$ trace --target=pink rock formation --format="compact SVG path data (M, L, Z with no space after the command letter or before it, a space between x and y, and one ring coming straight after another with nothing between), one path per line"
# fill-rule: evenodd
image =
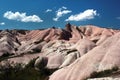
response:
M86 38L79 40L74 46L80 53L81 57L83 55L95 47L96 47L96 44L88 39L84 39Z
M28 64L30 60L35 59L33 58L39 57L35 62L35 67L37 70L46 69L50 70L51 69L59 69L56 71L51 75L49 80L83 80L89 77L95 72L100 72L106 70L111 69L114 67L120 67L120 62L119 64L120 58L120 53L119 55L120 49L120 31L111 29L97 27L97 26L90 25L77 27L72 25L68 23L65 29L50 28L42 30L30 30L32 31L24 30L10 30L0 31L0 64L4 64L6 60L12 64L15 63L19 63Z
M115 67L120 67L120 62L119 64L120 58L120 53L119 55L120 49L120 33L115 34L114 36L110 37L106 40L100 45L94 48L83 56L78 59L73 63L69 66L63 68L55 72L51 75L49 80L83 80L90 77L94 72L98 72L106 70L111 70ZM59 75L60 74L62 75Z

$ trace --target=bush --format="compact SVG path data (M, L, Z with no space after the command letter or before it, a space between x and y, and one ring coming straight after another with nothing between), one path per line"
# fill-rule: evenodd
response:
M9 64L8 63L9 66L5 68L5 67L1 65L0 68L0 80L48 80L48 78L49 74L45 71L41 72L34 69L34 63L36 59L34 59L30 61L29 64L27 64L23 69L23 64L16 64L14 67Z

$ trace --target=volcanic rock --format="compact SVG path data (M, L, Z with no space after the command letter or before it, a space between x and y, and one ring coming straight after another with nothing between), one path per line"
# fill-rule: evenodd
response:
M8 31L2 31L0 34L1 38L0 39L0 48L1 46L0 51L0 56L3 57L7 56L12 55L14 54L15 56L16 52L16 49L20 46L20 42L17 40L16 36L13 35L15 34L13 34Z
M72 47L74 47L79 51L81 56L83 55L92 49L96 46L96 44L88 39L85 38L80 40Z
M73 45L68 42L57 40L58 41L54 41L50 42L44 46L43 47L42 49L43 57L45 57L49 60L48 61L45 67L45 68L50 69L56 69L67 66L79 57L80 57L80 55L78 51L77 50L67 49L67 48L71 46L71 45ZM37 61L36 59L36 63L38 63L35 65L39 65L40 64L39 59L39 57Z
M120 49L120 30L118 30L103 28L91 25L81 26L78 27L70 24L71 23L68 23L65 29L52 28L37 30L0 30L0 65L2 64L9 63L12 65L19 63L24 65L28 64L31 60L36 59L35 64L35 68L40 71L41 70L45 69L50 70L56 70L50 76L49 80L83 80L94 76L102 72L110 71L110 73L117 69L119 70L120 65L119 60L120 62L120 53L119 55Z
M100 45L94 48L87 53L83 56L79 58L70 65L59 70L55 72L51 75L50 80L83 80L87 78L91 77L91 76L94 72L98 72L96 73L107 70L111 70L111 73L113 68L118 67L119 69L120 65L120 62L119 64L120 58L120 53L119 55L120 49L120 33L118 33L114 35L115 36L110 37L106 40ZM61 74L63 75L58 75Z

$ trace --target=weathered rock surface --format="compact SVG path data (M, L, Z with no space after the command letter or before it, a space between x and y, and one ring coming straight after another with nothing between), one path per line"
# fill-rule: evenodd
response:
M74 26L69 23L68 22L65 29L50 28L41 30L30 30L32 31L26 30L6 30L0 31L0 64L3 64L7 61L12 65L17 63L28 64L32 59L37 58L35 62L35 66L36 70L40 70L44 69L51 70L57 70L50 76L49 80L83 80L90 77L94 73L98 73L106 70L110 70L112 72L113 68L115 67L119 68L120 66L120 38L120 30L116 30L104 28L102 28L95 26L91 25L76 27L78 26Z
M120 67L120 62L119 64L120 58L120 53L119 55L120 49L120 33L115 34L114 36L110 37L106 40L100 45L94 48L88 52L83 56L79 58L73 63L69 66L61 69L57 71L51 75L50 80L83 80L92 76L90 75L93 74L95 72L99 72L107 70L111 70L116 67L120 68L118 67ZM61 74L63 75L58 75ZM55 77L56 76L58 77Z
M7 31L2 31L0 34L0 56L4 56L15 55L16 54L16 50L20 45L20 43L16 37L17 36L14 36L11 32Z
M96 47L96 44L88 39L84 38L85 39L81 39L73 46L70 48L75 48L79 51L81 56L83 55L95 47Z
M50 69L56 69L67 66L73 62L75 60L80 57L80 53L75 49L69 49L67 48L73 45L72 43L71 45L71 43L59 40L55 41L50 42L44 46L43 47L42 54L43 52L43 59L45 56L48 60L46 65L45 68ZM38 62L37 61L39 61L39 57L38 60L37 59L36 62L38 64L34 64L37 65L41 64Z
M86 80L120 80L120 78L115 78L107 77L105 78L100 78L88 79Z

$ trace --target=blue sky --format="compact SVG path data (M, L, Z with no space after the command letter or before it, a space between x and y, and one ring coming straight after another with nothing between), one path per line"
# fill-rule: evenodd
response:
M64 25L68 22L69 22L74 25L78 25L77 26L90 24L104 27L119 28L120 28L120 0L33 0L1 0L0 3L0 29L35 29L48 28L53 26L58 27L64 28Z

